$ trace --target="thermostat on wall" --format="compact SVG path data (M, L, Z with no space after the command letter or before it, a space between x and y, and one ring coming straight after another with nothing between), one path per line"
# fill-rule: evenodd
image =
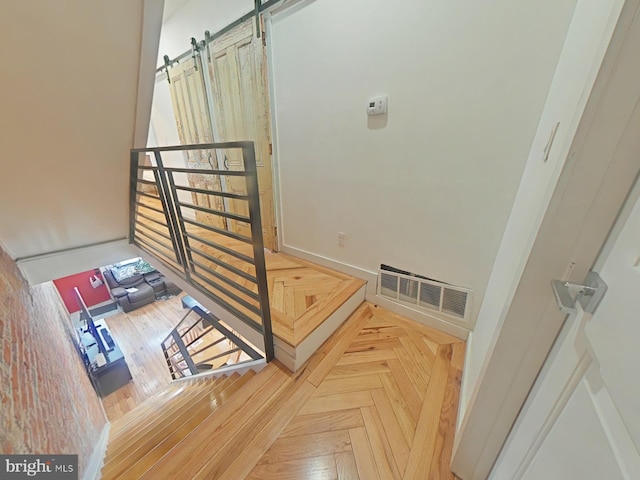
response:
M371 98L368 102L367 115L371 116L374 115L378 115L387 113L388 97L386 96L378 96Z

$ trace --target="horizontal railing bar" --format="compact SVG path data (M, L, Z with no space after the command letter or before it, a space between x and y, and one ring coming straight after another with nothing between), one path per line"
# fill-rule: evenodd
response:
M164 172L197 174L207 175L230 176L247 176L247 172L243 170L223 170L203 169L199 169L184 167L167 167L163 168ZM139 166L137 169L145 171L152 171L157 170L157 167L149 166Z
M253 258L218 244L207 239L205 239L189 232L185 232L187 237L195 240L205 244L213 248L228 254L246 262L252 265L255 265L255 262Z
M238 346L253 359L256 360L264 357L256 351L239 337L226 327L220 323L219 319L210 313L204 310L201 306L195 305L192 309L205 320L211 324L234 343L234 344Z
M135 194L139 195L154 199L155 200L160 200L160 197L157 195L148 194L148 193L138 190L136 190Z
M253 146L253 142L249 141L236 141L234 142L206 143L207 144L194 144L170 146L158 147L148 147L133 149L130 151L134 153L155 152L175 151L190 150L200 150L244 148L249 148Z
M157 248L149 244L139 237L136 237L134 243L138 246L149 253L158 256L161 261L162 261L170 268L179 275L184 276L184 269L177 259L171 257Z
M228 198L242 200L247 200L249 196L213 190L200 189L198 188L176 185L176 189L179 190L211 195Z
M169 228L166 223L167 222L164 223L155 219L150 216L139 211L135 213L137 214L135 215L140 216L159 225L164 227L168 230ZM141 223L137 220L136 221L137 223Z
M171 237L165 233L159 231L144 223L139 222L141 221L136 220L136 225L138 225L147 229L157 234L158 235L171 241Z
M200 349L191 353L192 357L193 357L198 354L203 352L208 349L218 344L227 339L226 337L222 336L219 339L212 343L208 344L204 346ZM211 325L211 330L215 330L216 329L212 326Z
M251 298L259 302L259 297L256 293L249 289L237 283L221 274L210 269L204 265L194 260L193 261L194 264L204 269L208 275L212 275L217 278Z
M235 352L242 351L242 349L238 347L235 348L227 351L217 355L215 355L211 357L204 360L200 361L195 365L197 369L197 365L201 365L205 363L216 359L222 357L226 355L230 355Z
M254 313L259 316L261 315L261 311L259 307L252 304L246 300L240 297L234 293L228 290L224 287L216 283L207 277L204 276L197 271L192 271L190 275L197 277L209 285L225 295ZM198 264L194 261L193 263Z
M183 202L179 202L179 206L190 209L196 210L215 215L243 222L248 223L250 222L250 218L245 216L235 214L207 208L201 206Z
M204 224L203 223L184 218L183 220L184 222L210 231L241 241L248 244L252 244L252 240L251 238L228 231Z
M192 345L199 340L205 335L214 330L215 330L212 326L208 326L203 332L192 340L192 341L185 345L188 347Z
M136 229L136 233L137 235L141 235L149 240L150 240L159 245L160 245L170 251L173 251L173 247L162 242L154 238L140 229ZM139 225L145 227L137 222L135 222Z
M178 323L174 329L175 330L177 330L182 324L192 311L191 309L187 311L187 312ZM173 339L173 333L172 335L173 329L166 338L162 341L161 345L165 346L165 342L170 339Z
M141 184L152 185L157 187L158 186L156 182L151 180L147 180L142 178L137 178L136 182Z
M138 206L146 208L154 211L161 214L166 215L164 211L161 209L156 208L137 201L134 203Z
M244 278L254 283L257 283L257 278L219 259L194 248L188 247L187 250L198 255L203 257L215 264L220 266L231 272ZM210 270L210 268L200 264L200 266L206 270Z
M262 334L263 330L262 325L250 317L245 313L235 307L218 295L205 288L204 286L196 282L192 282L191 285L205 295L225 309L230 313L258 332ZM216 326L216 328L221 329Z
M185 332L179 333L181 337L182 338L183 338L194 328L199 324L197 323L203 323L201 319L199 319L191 325ZM173 329L177 331L178 331L180 326L182 322L181 322Z
M143 245L147 247L152 253L157 253L161 255L166 258L171 258L168 254L164 252L157 247L154 246L137 234L140 232L136 232L134 239L139 242Z

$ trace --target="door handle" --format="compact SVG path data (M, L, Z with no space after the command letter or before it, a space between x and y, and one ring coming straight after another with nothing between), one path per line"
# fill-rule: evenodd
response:
M566 281L558 280L552 280L551 283L554 294L561 311L568 314L576 313L576 302L579 302L585 312L593 314L599 305L607 290L607 285L597 272L590 271L586 276L584 284L578 284Z
M225 169L225 170L229 170L229 165L226 153L224 156L223 163L223 165Z

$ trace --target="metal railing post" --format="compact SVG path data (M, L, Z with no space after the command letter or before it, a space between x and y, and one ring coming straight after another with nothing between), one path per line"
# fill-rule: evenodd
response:
M253 251L254 256L260 306L262 313L262 321L266 358L267 362L271 361L274 357L274 349L270 310L270 306L268 294L268 285L262 231L260 205L254 142L247 142L247 145L242 147L242 151L246 176L246 184L248 199Z
M226 142L218 143L144 148L131 150L130 207L130 241L157 257L191 285L232 315L262 334L266 361L274 359L274 348L262 227L255 148L253 142ZM244 170L228 170L176 167L164 167L161 152L183 152L193 150L218 150L222 149L241 149L244 162ZM246 192L228 192L182 185L175 175L184 173L203 175L245 177ZM183 191L247 202L249 214L245 215L235 210L230 211L180 199L179 193ZM251 235L217 226L185 216L182 208L250 224ZM139 166L139 155L151 152L155 155L156 166ZM144 192L140 185L156 185L157 195ZM153 171L155 182L142 178L142 171ZM152 201L142 202L141 197L151 197ZM246 249L251 243L252 256ZM226 244L224 239L232 239Z
M157 165L157 174L156 181L161 187L159 195L167 216L168 223L175 234L171 235L175 251L178 264L182 266L188 279L189 276L184 247L181 241L181 231L176 216L175 207L170 188L168 184L160 152L156 150L154 153Z
M130 155L130 179L129 218L129 243L134 243L135 229L136 207L138 176L138 171L139 153L132 151Z

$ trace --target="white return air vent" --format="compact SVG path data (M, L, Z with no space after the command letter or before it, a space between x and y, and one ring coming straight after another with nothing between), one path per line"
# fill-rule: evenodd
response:
M471 300L473 291L462 287L455 286L385 265L381 265L378 279L377 294L403 305L409 306L427 312L437 311L465 321L470 313Z

